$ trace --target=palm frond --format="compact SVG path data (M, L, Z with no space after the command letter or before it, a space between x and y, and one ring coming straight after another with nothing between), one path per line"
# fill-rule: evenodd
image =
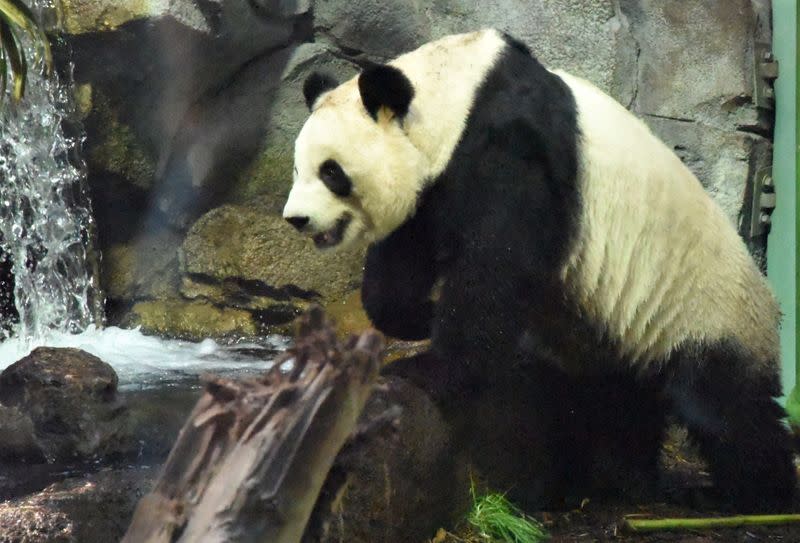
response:
M34 64L41 63L45 75L49 76L52 72L52 54L49 42L45 34L32 11L20 0L0 0L0 85L2 89L0 96L0 102L2 102L8 82L10 70L12 85L12 96L15 101L19 101L23 97L27 80L28 64L24 51L20 44L18 30L24 31L33 42L35 51Z
M12 78L12 95L15 100L19 101L24 94L27 75L27 64L24 51L18 47L16 37L8 21L0 19L1 45L5 52L10 69Z

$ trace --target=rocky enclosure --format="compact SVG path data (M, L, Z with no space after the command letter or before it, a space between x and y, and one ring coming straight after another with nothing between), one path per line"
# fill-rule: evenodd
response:
M76 100L87 131L86 156L102 254L102 275L111 323L136 324L163 334L189 337L255 333L286 323L312 300L330 306L351 298L360 281L362 251L322 256L281 222L280 210L290 185L293 140L307 114L299 88L309 71L322 68L342 79L355 75L359 59L384 60L445 34L494 26L518 36L549 66L563 68L593 81L647 121L696 173L735 223L749 221L749 193L754 177L770 166L772 112L754 106L753 74L759 43L770 43L768 0L705 0L688 5L681 0L495 0L491 2L383 0L252 0L245 2L186 0L152 3L99 0L63 0L64 16L78 89ZM748 240L757 256L763 255L764 238Z

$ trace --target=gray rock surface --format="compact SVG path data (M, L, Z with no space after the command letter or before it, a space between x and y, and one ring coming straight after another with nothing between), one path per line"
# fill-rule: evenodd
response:
M133 133L150 172L120 172L116 158L90 160L90 185L97 208L128 211L101 215L101 230L113 230L117 237L133 234L138 227L152 228L154 222L164 222L184 228L217 198L222 198L229 188L232 164L249 162L261 144L272 101L270 93L278 82L282 66L295 44L307 39L305 2L282 2L277 12L266 14L255 4L240 2L173 0L148 17L132 17L122 24L109 27L93 22L90 28L71 35L68 40L74 58L76 82L91 86L91 94L106 101L111 112L92 107L84 121L90 135L86 146L90 159L94 158L96 148L120 148L120 138ZM93 11L114 13L121 8L118 2L94 1ZM78 5L67 3L64 17L81 17ZM121 128L108 133L109 116ZM126 177L138 178L133 187L125 186ZM180 13L194 13L190 24ZM204 24L194 24L199 15ZM105 12L98 5L105 4Z
M300 44L291 54L281 75L281 81L275 91L265 134L263 147L255 159L238 177L230 199L239 202L250 202L258 196L268 197L272 203L272 213L278 214L282 203L288 193L291 182L294 145L294 141L308 114L302 92L302 86L308 74L314 71L322 71L333 76L339 81L347 81L359 71L353 63L343 58L336 48L320 42Z
M157 468L148 467L101 471L81 477L74 477L51 485L34 493L0 503L0 543L107 543L120 540L126 529L139 498L150 488L157 474Z
M681 0L494 0L490 2L451 0L385 2L377 0L254 0L247 2L172 0L155 11L109 27L99 24L72 37L78 80L91 86L95 104L87 117L90 178L108 271L104 274L121 321L133 303L190 299L257 312L272 311L287 318L301 305L302 297L285 295L284 284L338 298L344 285L357 286L360 254L352 253L353 263L332 262L293 239L278 217L291 180L293 141L307 115L301 92L303 79L313 70L325 70L344 80L356 73L358 64L366 60L382 61L443 35L494 26L523 40L547 66L568 70L595 83L641 117L682 157L735 223L747 222L750 204L746 200L756 171L767 167L772 113L753 105L753 43L770 43L768 0L702 1L688 4ZM226 223L226 241L247 257L240 269L229 269L238 256L219 247L200 251L198 231L208 238L214 225ZM226 221L212 209L230 203L264 211L254 223ZM172 263L157 288L146 288L165 266L149 265L148 254L157 254L159 263ZM120 280L127 261L145 263L141 277ZM747 240L755 254L764 254L765 237ZM77 0L71 4L101 4L108 0ZM180 247L184 250L183 268L175 268ZM254 255L259 251L285 251L278 255ZM328 275L335 277L333 289L324 284ZM255 236L255 222L265 230Z

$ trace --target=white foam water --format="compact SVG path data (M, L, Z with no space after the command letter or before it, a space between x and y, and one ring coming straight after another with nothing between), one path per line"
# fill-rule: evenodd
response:
M225 344L209 339L198 343L176 340L168 340L142 334L138 329L123 329L116 327L108 327L101 330L90 324L83 333L53 332L33 342L12 338L0 343L0 371L30 353L37 346L68 347L81 349L98 357L111 365L118 374L121 389L161 386L195 380L198 375L206 372L230 376L244 376L262 373L271 367L277 353L288 348L288 339L282 336L267 336L257 343L237 343Z

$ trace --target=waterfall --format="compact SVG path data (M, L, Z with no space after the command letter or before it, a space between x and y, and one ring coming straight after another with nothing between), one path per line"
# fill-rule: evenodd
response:
M97 320L99 302L89 261L93 221L90 203L86 190L85 175L78 158L83 136L67 134L66 126L75 125L70 76L44 78L40 66L30 66L25 97L20 104L14 104L7 96L0 112L0 252L11 261L15 281L14 296L19 319L13 334L26 341L39 342L53 332L79 333ZM31 7L35 13L56 9L50 0L36 0ZM24 33L18 32L30 63L35 57L32 45Z

